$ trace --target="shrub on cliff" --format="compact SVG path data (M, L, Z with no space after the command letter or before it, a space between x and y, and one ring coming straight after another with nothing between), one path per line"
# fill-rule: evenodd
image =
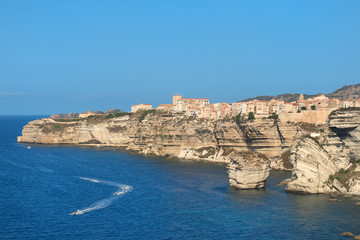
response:
M111 119L111 118L124 116L132 114L133 113L121 112L114 112L116 113L112 113L105 116L105 119Z
M267 117L270 119L273 119L274 121L274 125L277 125L278 121L279 117L278 119L278 114L277 114L273 112L271 116Z
M347 108L340 108L333 111L329 114L329 116L336 115L338 111L339 112L352 111L360 111L360 108L358 107L351 107Z
M273 112L272 115L271 115L267 118L271 119L275 119L274 120L278 119L278 114L277 114Z
M233 121L238 122L236 123L243 121L244 119L243 115L240 113L239 114L233 117Z
M156 111L156 109L152 109L150 110L146 110L142 112L140 116L139 121L142 122L148 114L155 113Z
M81 118L76 118L72 119L53 119L54 121L61 122L75 122L82 121L85 119Z
M255 120L255 116L253 112L249 112L248 116L248 120Z

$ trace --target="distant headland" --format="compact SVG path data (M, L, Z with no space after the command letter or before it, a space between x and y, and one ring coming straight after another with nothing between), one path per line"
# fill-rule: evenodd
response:
M260 188L264 186L271 169L292 171L292 178L285 181L289 192L312 194L317 193L360 195L360 99L356 98L360 84L352 87L347 86L343 88L352 99L344 99L339 90L335 91L340 98L330 98L322 94L308 98L300 93L297 100L289 103L282 100L271 99L267 101L261 100L254 100L232 103L219 103L211 104L207 98L184 98L178 95L174 95L172 104L161 104L154 110L150 104L141 104L132 106L132 112L128 113L115 108L106 112L87 112L79 114L60 114L30 122L23 128L22 135L18 137L18 142L27 143L88 145L95 146L111 146L137 152L141 154L224 163L228 164L230 185L239 189Z

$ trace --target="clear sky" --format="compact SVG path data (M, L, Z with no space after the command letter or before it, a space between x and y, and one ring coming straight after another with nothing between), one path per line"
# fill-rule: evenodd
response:
M337 1L325 0L278 0L274 1L264 0L241 1L237 0L220 1L202 0L158 0L102 1L81 0L58 1L0 0L0 114L46 114L76 112L117 108L129 111L132 104L149 103L155 105L171 102L172 95L178 93L188 97L210 98L210 102L232 102L249 97L287 93L329 93L343 86L360 83L360 0Z

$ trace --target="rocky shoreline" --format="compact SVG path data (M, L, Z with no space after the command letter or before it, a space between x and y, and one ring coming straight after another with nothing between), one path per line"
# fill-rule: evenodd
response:
M170 114L162 112L157 112L141 116L137 114L128 114L124 113L116 116L108 115L74 120L40 119L27 123L18 139L18 143L65 144L93 146L110 146L136 152L143 155L149 155L223 163L228 164L230 185L239 189L258 188L263 187L271 169L276 170L292 170L292 177L286 186L286 191L305 194L330 193L360 195L360 146L360 130L356 130L360 124L360 112L356 110L352 111L336 111L329 115L328 125L318 125L301 123L279 122L264 118L246 122L237 122L231 119L214 121L189 117L179 114Z
M156 114L148 114L144 119L140 120L140 114L125 114L121 116L109 118L105 116L76 120L57 120L48 118L35 120L27 124L23 129L22 136L18 137L18 142L31 143L58 144L94 144L126 147L127 150L133 150L145 155L150 154L160 156L166 156L178 158L199 159L221 162L219 158L211 153L223 148L229 148L240 152L245 151L257 151L265 155L269 158L278 160L283 151L296 143L302 134L297 125L290 123L280 123L276 127L273 119L258 119L252 122L236 122L232 120L224 120L214 121L189 117L179 114L171 114L160 113ZM199 151L204 148L209 148L209 153L203 155Z

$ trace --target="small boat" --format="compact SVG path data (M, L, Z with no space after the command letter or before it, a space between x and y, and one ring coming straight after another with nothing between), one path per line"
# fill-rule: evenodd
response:
M77 213L77 211L75 211L74 210L73 215L76 215Z
M31 146L28 146L27 149L31 149Z

